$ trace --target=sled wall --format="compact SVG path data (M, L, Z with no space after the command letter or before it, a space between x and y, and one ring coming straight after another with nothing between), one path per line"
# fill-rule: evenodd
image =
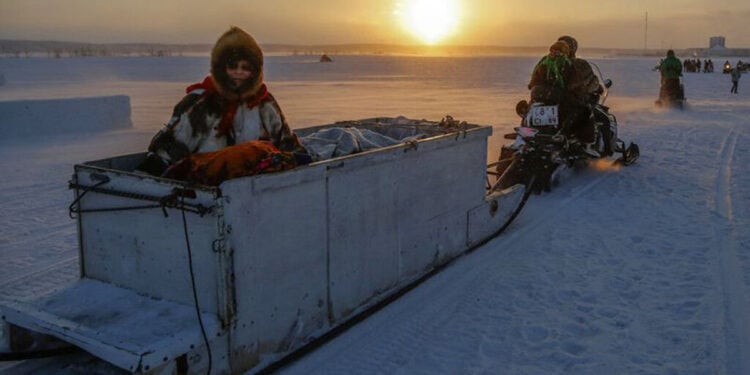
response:
M233 258L236 315L231 334L233 371L242 371L260 365L264 359L296 349L402 288L435 267L450 260L467 249L469 211L484 204L485 164L489 128L481 128L464 134L444 136L421 142L416 147L401 145L313 164L282 173L232 180L220 185L224 198L224 217L227 235L226 244Z

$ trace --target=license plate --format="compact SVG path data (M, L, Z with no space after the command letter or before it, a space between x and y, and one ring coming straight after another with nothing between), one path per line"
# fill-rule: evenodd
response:
M552 106L532 106L530 109L528 123L532 126L556 126L559 124L558 115L558 108L557 104Z

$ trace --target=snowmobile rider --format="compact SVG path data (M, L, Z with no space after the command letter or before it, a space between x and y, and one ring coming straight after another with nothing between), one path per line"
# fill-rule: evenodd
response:
M670 49L667 52L666 58L660 63L659 68L661 80L660 98L681 98L680 89L680 78L682 75L683 66L681 62L675 55L674 51Z
M568 90L580 103L587 103L592 105L597 103L604 88L602 84L590 65L586 60L576 57L578 44L575 38L566 35L558 38L558 41L563 41L567 43L569 47L569 52L568 57L572 60L574 74L569 85Z
M591 157L600 157L599 153L594 150L592 145L595 141L594 121L591 106L596 103L603 89L589 64L585 60L576 58L577 43L574 38L567 36L562 36L550 48L550 53L539 62L535 68L528 86L531 91L531 98L534 102L559 103L563 132L567 135L575 135L583 146L583 151Z
M562 101L564 99L566 87L572 76L573 70L572 61L568 58L569 51L569 47L567 43L558 41L550 46L548 55L544 56L534 67L528 87L531 91L532 101L549 103Z
M161 175L170 166L191 154L214 151L243 142L258 140L271 141L276 148L282 151L305 153L296 135L292 133L278 104L263 82L263 53L253 37L238 27L232 27L218 39L211 52L210 75L201 82L187 87L187 94L174 108L172 116L166 125L152 138L146 159L137 169L153 175Z

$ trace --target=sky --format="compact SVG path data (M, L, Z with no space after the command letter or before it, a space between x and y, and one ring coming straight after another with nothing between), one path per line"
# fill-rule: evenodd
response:
M241 26L262 43L309 44L383 43L398 44L544 46L561 34L574 35L582 46L621 48L680 48L707 47L710 36L725 36L727 47L750 48L750 34L745 24L750 17L750 2L743 0L586 0L573 1L539 0L532 2L517 0L219 0L208 1L186 0L0 0L0 39L47 40L105 43L151 42L156 43L211 43L231 25Z

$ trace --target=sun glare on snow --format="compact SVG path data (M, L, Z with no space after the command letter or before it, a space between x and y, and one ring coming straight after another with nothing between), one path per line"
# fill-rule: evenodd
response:
M405 0L397 3L395 13L399 16L404 27L417 37L427 44L436 44L445 37L455 31L458 23L458 8L457 0Z

